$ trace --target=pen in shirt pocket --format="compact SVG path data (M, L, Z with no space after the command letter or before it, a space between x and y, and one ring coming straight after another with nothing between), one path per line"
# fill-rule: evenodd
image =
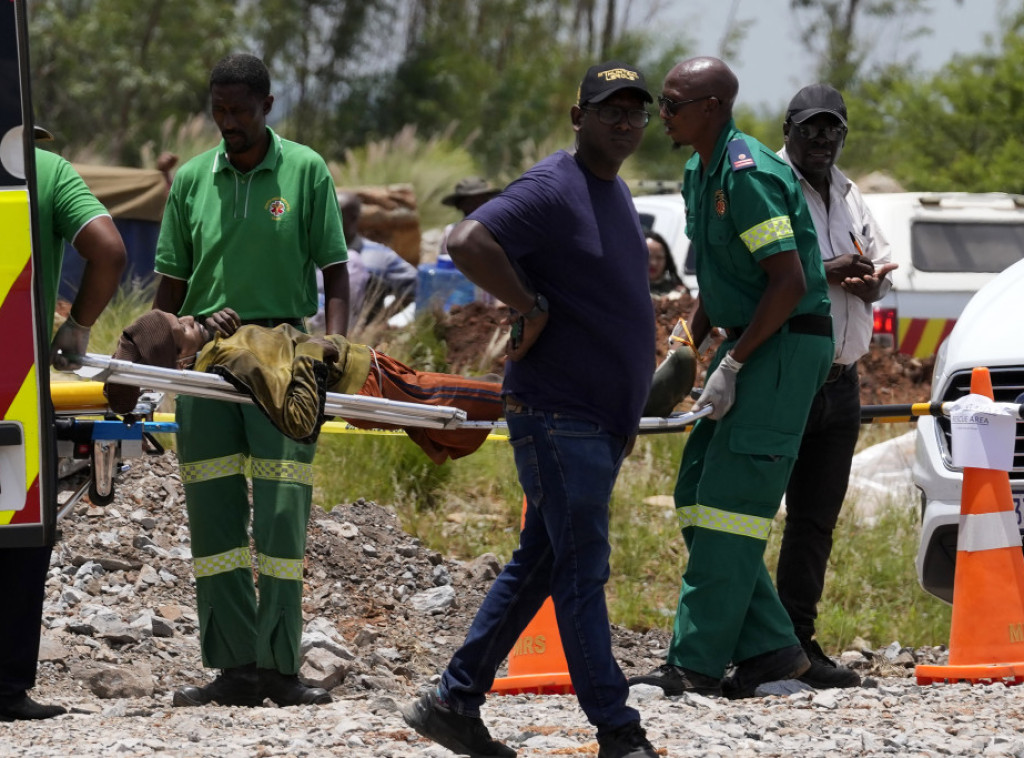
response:
M860 243L858 239L856 234L852 231L850 231L849 234L852 242L858 254L862 256L866 257L863 248Z

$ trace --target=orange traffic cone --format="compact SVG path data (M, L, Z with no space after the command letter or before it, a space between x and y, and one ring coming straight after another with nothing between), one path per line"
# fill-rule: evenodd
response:
M574 693L558 628L552 599L549 597L521 634L509 655L508 666L508 676L494 680L491 692L506 695L525 693L544 694L570 694ZM521 529L525 524L527 502L524 495Z
M919 684L959 682L1019 684L1024 682L1024 561L1007 472L966 466L964 472L957 549L948 666L919 665L914 672ZM988 369L975 368L972 374L971 393L994 398Z

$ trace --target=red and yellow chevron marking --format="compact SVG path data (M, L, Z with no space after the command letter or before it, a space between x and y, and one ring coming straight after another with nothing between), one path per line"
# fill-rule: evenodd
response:
M40 468L40 419L35 354L31 285L32 272L31 251L31 231L27 190L0 190L0 227L3 231L3 242L0 248L0 334L4 335L0 371L0 419L21 422L25 441L26 471L26 507L19 511L0 511L0 525L41 523L39 472Z
M934 355L942 341L948 336L956 322L955 319L934 318L930 319L916 318L899 318L898 352L920 358L924 358Z

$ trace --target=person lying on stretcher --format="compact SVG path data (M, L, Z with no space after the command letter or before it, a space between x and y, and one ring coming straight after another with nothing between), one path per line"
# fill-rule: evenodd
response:
M449 374L417 371L366 345L351 343L343 335L312 336L285 324L272 328L242 324L236 312L226 308L201 321L157 310L146 312L123 330L113 358L165 368L187 368L217 374L249 397L281 432L295 440L308 443L316 440L325 419L324 406L327 392L375 397L436 406L452 406L466 411L468 420L494 421L502 415L500 384ZM412 427L400 427L437 464L473 453L486 439L488 429L441 430ZM123 414L132 412L142 391L138 388L107 382L103 388L111 410ZM359 428L400 428L367 420L348 420Z

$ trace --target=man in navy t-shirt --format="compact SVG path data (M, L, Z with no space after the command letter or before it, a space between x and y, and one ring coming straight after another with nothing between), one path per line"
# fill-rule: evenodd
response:
M463 645L454 655L436 688L402 710L406 721L417 731L456 752L484 756L515 756L515 751L492 738L478 715L498 668L547 597L551 595L571 679L582 709L596 729L602 757L657 756L641 727L638 712L627 705L628 683L612 655L604 586L609 576L609 502L620 465L634 442L654 367L654 319L648 284L646 242L628 190L618 175L621 164L637 149L650 116L643 106L653 101L640 72L624 63L608 62L589 68L570 113L577 141L573 152L560 151L546 158L456 227L448 239L449 254L468 279L514 309L504 384L505 412L519 477L527 503L520 545L484 599Z

